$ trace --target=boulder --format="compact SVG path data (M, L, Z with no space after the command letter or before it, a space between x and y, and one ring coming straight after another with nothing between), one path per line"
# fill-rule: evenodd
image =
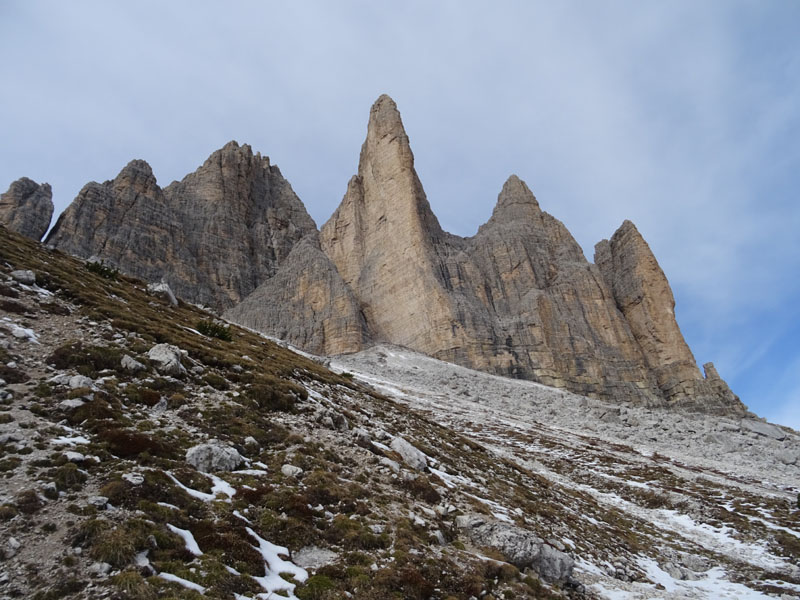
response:
M346 417L342 413L329 409L322 409L317 413L316 420L319 423L328 428L340 431L347 431L349 427Z
M211 442L197 445L189 449L186 454L186 462L193 466L199 471L204 472L227 471L234 471L244 460L237 450L218 441Z
M83 375L76 375L71 377L68 382L68 386L72 389L87 388L94 389L94 383L92 379Z
M742 419L741 424L743 430L752 432L758 435L771 438L778 441L782 441L786 438L786 434L778 427L768 423L752 419Z
M289 464L284 464L281 468L281 472L284 476L291 477L296 477L303 473L303 469L302 468Z
M146 366L128 355L124 355L121 360L121 367L127 371L131 373L135 373L146 369Z
M10 273L10 276L16 281L25 285L34 285L36 281L36 277L33 271L29 270L15 270Z
M390 447L400 455L408 466L416 470L423 471L427 470L427 458L425 454L401 437L397 436L391 442Z
M167 282L163 282L150 284L147 287L147 292L152 295L163 299L173 306L178 306L178 301Z
M551 581L562 581L571 577L575 561L568 555L549 545L534 534L511 524L497 521L491 521L480 515L469 514L456 517L456 525L474 544L493 548L501 552L511 564L520 569L531 568L545 579Z
M160 373L177 376L185 374L186 370L181 363L182 358L188 356L187 352L173 345L167 344L158 344L149 350L148 357L155 364L156 368Z

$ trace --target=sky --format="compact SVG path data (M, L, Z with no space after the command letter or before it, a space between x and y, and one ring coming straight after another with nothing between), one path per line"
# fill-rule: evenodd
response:
M649 243L673 287L679 324L700 365L712 360L734 391L757 415L800 429L800 90L800 3L795 0L716 0L496 1L244 1L2 0L0 14L0 189L23 175L52 185L58 215L87 182L111 180L131 159L147 159L162 187L183 177L229 140L247 143L277 164L320 226L338 206L357 164L371 103L386 92L398 103L430 204L446 231L471 236L489 217L503 183L512 172L526 181L545 210L564 222L592 261L594 243L610 236L625 218L633 221Z

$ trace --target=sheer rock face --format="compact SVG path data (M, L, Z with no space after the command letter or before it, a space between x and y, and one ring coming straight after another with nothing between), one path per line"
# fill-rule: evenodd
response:
M561 223L542 211L528 187L514 175L505 183L491 220L472 238L461 238L444 233L433 215L415 171L407 136L394 102L384 95L373 106L357 174L350 182L342 204L321 230L322 247L358 300L373 340L402 345L441 359L492 372L531 379L591 395L626 397L656 402L661 398L652 376L642 364L641 353L597 268L587 262L579 246Z
M465 241L468 249L468 266L461 266L461 272L470 274L462 281L452 283L467 297L472 296L482 304L495 343L490 370L531 379L591 396L625 398L657 403L660 396L650 371L642 365L641 353L625 320L618 310L598 269L586 260L580 247L561 222L541 210L535 198L524 182L512 175L504 186L491 219L480 229L475 237Z
M685 341L677 323L674 312L675 302L670 286L647 243L631 221L625 221L608 242L604 240L596 246L595 260L609 289L611 289L617 306L624 316L641 350L645 365L652 372L663 395L669 402L703 409L708 412L743 412L745 408L720 377L711 362L705 365L706 378L701 375L691 351Z
M296 242L317 228L304 207L276 166L270 165L269 159L253 153L249 146L231 142L210 156L198 170L161 190L147 162L132 160L113 181L88 184L62 215L47 240L61 250L82 257L97 256L113 264L125 272L149 281L165 280L180 298L222 309L233 306L275 273Z
M11 184L7 192L0 196L0 223L10 229L38 241L43 237L49 227L54 209L51 186L47 183L39 184L28 178L24 177Z
M563 224L542 210L526 184L513 175L504 185L491 219L470 239L444 233L431 210L414 168L413 156L396 104L384 95L373 106L356 176L352 177L341 205L320 231L321 245L360 307L366 326L363 343L390 342L472 368L534 380L594 397L635 400L649 405L678 400L688 407L691 397L725 394L721 379L703 379L675 323L669 285L638 232L631 236L627 226L609 242L599 244L597 265L591 265Z
M321 246L359 302L375 339L391 342L434 354L444 345L452 345L460 336L454 328L452 303L437 268L435 244L444 234L431 210L413 165L413 155L395 104L388 96L383 96L372 106L366 140L362 147L357 176L351 179L341 205L320 231Z
M369 339L367 327L356 300L332 263L320 248L318 234L312 233L296 244L275 275L260 286L240 303L224 313L225 318L253 329L266 332L315 354L330 355L355 352L363 348Z
M277 167L234 141L215 153L196 172L162 190L144 161L132 161L113 182L88 184L58 222L47 240L75 255L103 257L125 271L152 281L164 278L178 296L224 309L228 319L276 336L311 352L332 355L359 351L374 343L391 343L472 368L532 380L597 398L630 400L649 405L670 404L708 412L735 413L746 410L709 364L703 378L675 322L673 296L663 272L635 227L627 221L613 237L598 244L593 265L561 222L543 211L526 184L514 175L505 182L490 220L470 239L444 233L432 211L414 167L414 159L398 109L389 96L381 96L373 105L356 175L350 181L340 206L319 232Z

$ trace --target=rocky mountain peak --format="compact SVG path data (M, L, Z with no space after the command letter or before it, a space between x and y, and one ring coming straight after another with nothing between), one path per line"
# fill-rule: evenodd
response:
M287 257L296 241L317 230L315 224L280 171L259 154L253 154L251 147L232 141L213 153L196 171L161 190L149 165L140 160L130 162L113 181L88 184L62 215L48 240L62 250L81 257L97 256L114 264L124 271L152 282L165 279L177 295L185 299L222 309L233 306L276 272L281 261Z
M704 410L726 413L745 412L745 408L719 376L712 364L706 370L707 379L703 377L675 319L675 302L670 285L649 246L633 223L626 219L608 242L604 240L596 246L595 261L613 295L615 303L624 316L661 391L669 402L697 407L704 404Z
M144 160L136 159L129 162L119 173L113 181L115 187L129 189L138 193L146 193L154 191L158 187L156 178L150 165Z
M386 94L382 94L373 104L371 108L368 124L368 135L382 137L388 135L398 135L405 136L405 132L400 113L394 100Z
M509 222L521 221L528 222L541 218L542 211L537 200L525 182L513 173L505 182L499 195L490 221Z
M40 240L49 227L54 208L52 200L52 189L48 183L39 184L27 177L23 177L13 182L7 191L0 196L0 223L10 229L36 240Z

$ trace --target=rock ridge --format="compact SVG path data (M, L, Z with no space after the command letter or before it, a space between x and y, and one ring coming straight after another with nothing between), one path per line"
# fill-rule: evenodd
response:
M46 241L63 251L85 258L96 256L116 266L125 272L152 282L164 280L179 297L220 310L234 306L275 273L296 242L309 233L316 231L316 226L300 201L277 167L248 146L232 141L212 154L196 171L162 189L158 184L150 166L143 160L132 160L113 181L87 184L59 218Z
M94 255L150 282L165 282L178 297L223 311L226 318L280 338L311 353L330 355L358 352L376 343L394 344L464 366L510 377L528 379L598 399L631 401L648 406L674 405L689 410L742 414L747 410L710 365L703 377L674 317L674 298L668 282L647 243L632 223L627 220L611 238L598 243L592 265L563 223L544 211L526 183L515 174L505 180L490 219L471 237L457 237L442 230L415 169L413 153L397 104L384 94L372 105L357 168L336 211L319 230L278 168L249 147L232 141L215 152L194 172L162 189L146 161L132 161L111 182L87 184L56 224L47 241L63 251L87 258Z

